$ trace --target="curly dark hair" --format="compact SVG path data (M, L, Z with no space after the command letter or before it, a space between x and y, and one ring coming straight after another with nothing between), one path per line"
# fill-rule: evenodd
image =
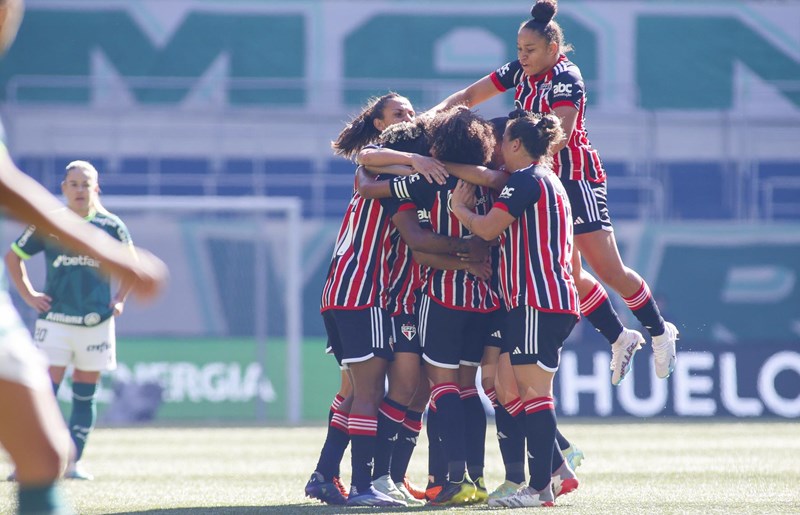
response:
M374 119L382 117L382 112L389 100L403 96L395 92L390 92L382 96L370 98L362 109L360 113L351 120L331 144L335 154L352 160L363 147L375 141L381 133L374 125Z
M431 147L431 155L440 160L473 165L485 165L490 162L496 141L492 124L473 112L465 106L456 106L445 111L438 113L429 124Z
M412 122L403 122L394 124L386 128L380 135L377 142L382 146L397 151L414 153L425 156L430 156L430 145L428 136L427 127L421 118L419 118Z

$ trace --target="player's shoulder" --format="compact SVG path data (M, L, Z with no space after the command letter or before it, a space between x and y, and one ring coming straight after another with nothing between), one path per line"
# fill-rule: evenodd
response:
M578 66L567 58L563 57L553 68L553 78L570 79L574 81L582 81L582 75Z
M124 227L125 225L121 218L115 214L104 210L102 211L98 211L92 220L95 225L99 225L105 227L109 227L113 229L120 227Z

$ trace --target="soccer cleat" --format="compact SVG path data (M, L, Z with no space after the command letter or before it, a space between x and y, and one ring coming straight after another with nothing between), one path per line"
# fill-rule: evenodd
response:
M488 498L490 505L492 500L511 496L512 495L523 486L523 483L518 484L513 482L509 480L505 480L502 484L498 486L495 490L488 495Z
M611 383L615 386L619 385L632 368L633 364L633 357L645 342L644 338L640 332L623 328L623 329L616 341L612 345L612 357L610 367L612 371Z
M85 481L93 480L94 476L84 470L80 462L71 462L68 466L64 474L64 479L87 480Z
M409 491L403 482L396 482L395 485L398 491L402 494L405 501L409 507L421 506L425 504L425 500L418 499Z
M433 501L443 489L444 483L436 482L428 482L425 492L425 499L428 501Z
M395 484L391 479L390 475L386 474L372 481L373 488L379 492L384 494L396 500L405 502L405 496L397 488Z
M396 500L389 496L376 490L372 485L362 493L358 492L356 486L352 486L346 502L347 506L363 506L386 507L407 507L405 501Z
M475 488L475 492L472 499L472 504L481 504L487 502L488 498L488 492L485 486L484 478L481 476L474 481Z
M338 480L338 478L334 478L334 481L326 481L323 475L315 470L311 476L305 487L305 494L307 497L317 499L324 503L331 505L343 505L347 503L347 498L340 489L341 484Z
M563 450L564 458L569 464L570 468L574 470L578 468L581 464L584 458L584 453L578 448L574 445L571 446Z
M566 461L551 475L551 482L553 493L555 498L573 492L578 488L579 484L578 478L567 462Z
M540 491L535 490L532 486L525 485L509 496L496 499L492 499L488 502L490 507L505 507L509 508L530 507L549 507L554 505L555 500L551 485Z
M430 501L430 505L435 506L457 506L471 504L476 490L475 484L469 481L466 478L458 483L448 481L442 488L438 495L434 499Z
M342 495L345 499L348 497L348 493L339 476L334 476L332 480L332 481Z
M676 342L679 338L679 332L675 325L669 322L664 322L665 331L662 335L652 336L652 342L655 361L655 365L656 375L660 378L665 379L673 372L676 362Z
M415 498L419 500L426 500L426 495L425 491L419 488L412 484L408 478L409 477L404 475L403 484L408 492Z

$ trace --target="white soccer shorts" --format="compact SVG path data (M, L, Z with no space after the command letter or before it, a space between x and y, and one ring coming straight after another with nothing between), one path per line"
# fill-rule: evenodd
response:
M76 369L83 371L108 371L116 369L116 345L114 316L92 327L70 325L40 319L36 321L34 341L38 348L46 354L50 366L68 366L71 362Z
M47 363L44 355L33 345L29 331L24 326L17 313L7 292L0 292L0 379L20 384L34 390L45 391L52 391L51 382L47 372Z

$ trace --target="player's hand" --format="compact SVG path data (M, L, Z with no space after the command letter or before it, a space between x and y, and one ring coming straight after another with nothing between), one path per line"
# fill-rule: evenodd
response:
M43 293L38 292L34 292L31 294L22 296L26 304L35 309L40 313L49 311L51 306L52 298L47 295Z
M165 263L148 251L136 247L134 256L129 253L130 259L116 263L105 262L108 272L125 284L130 284L130 293L143 301L150 300L159 294L167 282L168 276L168 270Z
M123 313L124 309L124 301L120 301L112 300L109 306L113 308L113 316L116 317L120 316Z
M451 204L451 209L460 205L465 207L469 210L474 210L476 204L475 191L475 185L466 182L462 180L459 180L453 192L450 200Z
M489 256L490 243L476 236L473 236L467 239L467 252L463 253L458 253L457 256L463 261L477 263L483 262L487 260Z
M485 281L490 280L492 273L491 263L487 260L483 261L478 263L469 263L466 269L469 273Z
M435 158L413 154L411 159L413 170L419 173L430 183L436 182L436 183L441 185L445 183L449 175L443 164Z

